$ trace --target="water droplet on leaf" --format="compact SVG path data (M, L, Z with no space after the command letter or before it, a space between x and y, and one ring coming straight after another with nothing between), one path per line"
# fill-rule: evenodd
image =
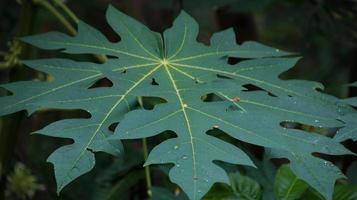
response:
M211 127L215 128L219 128L219 126L218 125L214 125Z
M240 101L240 97L236 96L232 99L234 102L239 102Z

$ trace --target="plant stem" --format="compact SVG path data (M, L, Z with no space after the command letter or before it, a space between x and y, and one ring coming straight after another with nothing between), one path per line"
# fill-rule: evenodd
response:
M43 0L36 0L33 2L37 3L42 6L55 16L65 27L70 33L72 35L76 35L77 33L77 31L75 29L67 19L51 4L47 1Z
M147 194L150 199L152 196L152 189L151 191L152 185L150 170L150 168L147 164L147 166L145 166L145 176L147 188ZM144 161L146 162L148 158L148 151L147 142L146 138L143 138L142 141L143 145L143 149ZM139 104L142 109L144 108L143 103L143 99L140 95L137 99Z
M34 0L34 4L35 3L42 6L55 16L65 27L69 32L71 35L75 36L77 33L76 29L72 26L72 25L56 8L46 0ZM62 1L58 0L54 0L73 20L77 25L79 22L79 20L75 15ZM93 55L100 63L104 63L107 61L107 57L104 55Z
M9 173L11 166L15 159L14 152L19 135L17 134L17 130L22 120L26 113L22 111L0 119L0 125L1 123L0 132L0 200L5 199L6 183L6 177ZM27 35L32 34L36 18L37 12L36 8L31 1L23 1L21 4L21 11L17 22L16 29L15 38L20 37ZM23 80L28 78L28 74L22 70L22 65L17 65L11 68L8 73L8 81L14 81ZM29 52L24 44L21 54L21 58L28 58Z
M53 0L53 2L61 8L77 25L79 23L79 19L78 18L67 6L63 1L64 0Z
M150 199L152 196L152 189L151 191L152 186L150 170L149 166L147 166L149 165L145 166L145 176L147 188L147 194ZM143 140L142 138L143 146L143 151L144 157L145 163L148 157L148 154L147 141L145 137Z

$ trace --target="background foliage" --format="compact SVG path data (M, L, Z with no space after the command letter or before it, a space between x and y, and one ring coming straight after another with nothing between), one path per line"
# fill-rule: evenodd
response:
M213 32L234 26L239 41L253 40L288 51L301 53L304 58L299 62L295 68L283 74L283 78L298 78L322 82L326 87L327 92L342 97L356 96L356 88L342 86L347 83L356 81L357 29L357 2L352 0L341 1L335 0L252 0L138 0L114 1L104 0L72 0L65 2L77 16L105 33L112 42L118 40L105 21L103 14L109 2L124 12L146 24L155 31L162 31L168 27L181 8L185 10L196 18L201 27L199 40L207 43L210 36ZM57 199L51 165L44 162L52 150L70 142L37 135L30 136L29 133L42 127L52 121L62 118L70 118L84 114L80 112L49 112L36 113L29 118L25 118L22 112L2 119L0 123L0 165L2 198L17 199ZM74 31L65 26L44 2L48 2L58 8L56 1L26 0L17 1L5 0L0 2L0 35L1 41L0 45L2 58L0 76L1 83L28 78L34 75L41 80L50 78L25 68L19 63L19 58L23 59L39 57L53 57L55 52L43 52L20 43L14 39L15 37L54 30L72 33ZM60 199L144 199L146 195L142 154L140 141L133 141L125 144L134 154L120 159L102 154L95 155L98 163L95 170L77 180L61 194ZM257 162L264 166L266 171L259 171L248 168L238 168L227 166L233 172L230 176L233 187L217 184L205 198L210 199L234 199L243 198L251 199L268 198L277 194L284 200L285 188L286 179L295 180L287 166L276 168L286 161L279 160L272 163L266 160L260 148L250 147L257 156ZM154 199L187 199L176 186L170 183L164 175L168 170L163 167L152 169L154 185L163 186L170 189L153 188ZM346 172L350 179L350 183L356 184L357 165L354 157L347 156L336 158L329 158ZM305 199L317 199L321 196L297 179L293 197ZM355 191L355 186L343 182L335 188L335 199L356 199L356 193L346 191ZM27 176L28 183L23 187L16 184L16 176ZM356 143L348 140L345 145L356 153ZM163 138L152 138L149 143L158 144ZM27 169L17 167L19 162L24 163ZM85 60L93 58L84 56L75 58ZM245 184L241 184L238 180L243 180ZM340 196L352 193L347 197ZM109 84L105 80L102 84Z

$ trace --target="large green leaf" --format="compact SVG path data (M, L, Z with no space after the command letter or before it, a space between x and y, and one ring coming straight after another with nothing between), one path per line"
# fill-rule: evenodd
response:
M171 27L161 35L150 30L142 24L109 6L107 13L107 19L110 25L121 37L121 41L116 43L109 42L103 34L81 21L78 27L78 34L74 37L54 32L24 38L23 40L40 48L56 50L73 54L81 54L92 53L112 56L105 64L98 64L61 59L46 59L25 62L28 66L54 76L54 80L49 82L26 81L7 84L3 86L14 94L0 99L1 107L0 114L4 115L25 109L31 112L44 108L71 109L82 109L91 114L90 118L60 120L37 132L44 135L74 139L74 143L60 148L53 153L48 160L54 164L58 191L75 178L88 171L95 165L93 152L102 151L117 155L121 152L121 145L118 140L150 137L167 130L175 131L177 137L166 140L154 148L150 154L146 164L175 163L169 174L171 180L179 185L192 200L200 199L215 182L229 182L226 172L212 161L218 160L235 164L255 166L242 149L205 133L210 129L215 128L220 129L238 140L266 147L284 153L276 155L288 158L295 173L314 187L328 199L331 199L333 185L336 179L343 176L335 166L329 167L328 181L317 181L309 175L324 176L325 160L311 156L313 152L335 155L352 153L336 141L320 135L282 127L281 122L292 121L322 127L331 127L344 126L338 119L342 110L351 110L348 106L337 104L339 100L316 90L322 88L321 84L307 81L291 80L281 80L278 76L293 66L299 59L294 57L282 57L290 54L253 42L246 42L237 46L234 31L230 29L214 34L211 39L211 45L207 46L197 42L198 24L187 14L182 11ZM129 110L138 95L163 98L167 103L156 105L153 110ZM91 88L94 82L105 77L113 82L113 87ZM248 59L233 65L227 63L228 56ZM110 124L120 122L113 136L108 140ZM216 101L207 102L204 97L213 93L218 97ZM257 91L246 91L247 84L261 88Z

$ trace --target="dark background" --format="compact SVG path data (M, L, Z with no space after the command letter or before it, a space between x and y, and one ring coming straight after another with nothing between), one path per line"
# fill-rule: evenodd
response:
M121 40L112 31L105 21L105 9L111 4L145 24L153 30L161 32L167 29L182 8L195 18L200 25L199 41L207 43L212 33L231 27L235 29L238 43L249 40L254 40L283 50L300 53L303 57L294 68L280 76L287 79L294 78L319 81L325 85L325 91L342 98L357 95L356 91L344 85L356 81L357 49L357 0L351 0L173 0L67 0L66 4L80 19L102 31L112 41ZM10 191L7 185L7 178L13 171L17 163L23 163L26 170L31 171L36 180L40 184L39 189L34 195L33 199L58 199L55 190L55 184L51 165L45 162L49 154L60 145L70 142L36 135L30 136L30 132L36 130L57 119L81 116L80 112L48 112L34 113L28 119L24 112L11 115L1 119L0 124L0 141L1 189L2 197ZM43 75L28 69L19 63L19 59L23 59L55 56L57 52L44 52L22 44L22 53L16 54L14 42L17 37L50 31L59 31L68 33L67 29L62 25L54 15L38 3L41 0L0 0L0 49L1 53L0 83L33 78L46 79ZM99 197L93 197L93 193L99 194L97 185L103 185L113 187L123 179L127 169L117 170L120 163L124 162L131 168L130 172L143 173L140 165L142 161L141 154L134 154L123 160L116 160L107 155L97 154L98 162L95 171L80 178L64 190L60 199L96 198L103 199ZM139 175L136 182L129 185L122 199L131 198L143 198L138 193L144 193L145 184ZM140 149L139 143L127 144L134 151ZM38 186L29 180L29 188ZM10 194L11 198L17 199L16 195ZM348 145L355 146L355 142ZM91 59L86 56L82 59ZM347 161L352 160L348 156ZM162 180L163 184L168 180ZM6 92L1 90L2 94Z

